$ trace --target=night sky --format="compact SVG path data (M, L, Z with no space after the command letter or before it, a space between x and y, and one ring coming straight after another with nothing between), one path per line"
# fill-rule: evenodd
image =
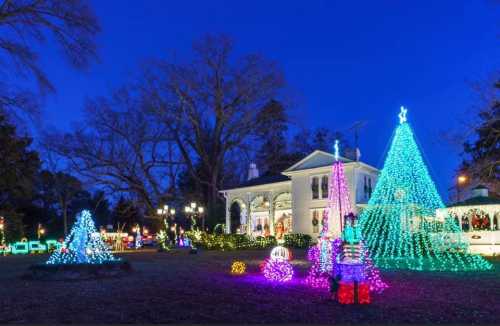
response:
M43 115L45 125L67 130L73 121L80 120L85 97L108 94L111 89L121 85L137 72L139 63L146 58L168 56L174 52L181 57L189 55L192 41L207 33L225 33L235 39L237 53L258 52L279 63L285 72L290 92L295 100L292 115L292 123L310 127L323 126L338 130L346 129L357 120L368 121L360 136L362 160L381 168L391 134L398 121L397 114L402 104L409 109L408 118L413 127L441 194L447 198L454 171L458 165L460 148L454 148L439 138L441 132L460 128L462 120L468 117L467 113L478 100L476 93L471 89L471 83L488 80L500 66L499 28L500 22L499 6L489 1L402 1L204 1L92 1L103 31L98 38L100 61L82 73L60 63L64 60L49 44L42 53L43 66L57 89L57 94L48 96Z

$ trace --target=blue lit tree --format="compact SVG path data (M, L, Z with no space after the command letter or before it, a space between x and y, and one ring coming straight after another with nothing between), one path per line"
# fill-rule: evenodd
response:
M400 122L395 131L389 151L374 192L360 218L365 242L369 246L372 258L377 266L389 268L404 268L420 270L444 270L453 271L476 270L485 270L491 268L491 264L478 255L473 255L468 252L469 247L461 232L460 228L448 214L438 214L437 210L445 207L429 174L418 147L415 141L412 129L406 120L406 110L401 107Z
M76 222L66 238L61 250L54 252L46 263L49 264L101 264L105 262L120 260L112 255L109 249L102 240L100 233L98 232L96 228L90 212L85 210L78 214L77 217Z

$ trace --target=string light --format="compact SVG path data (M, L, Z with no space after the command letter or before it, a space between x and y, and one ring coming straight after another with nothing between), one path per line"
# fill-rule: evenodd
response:
M90 212L87 209L78 214L75 223L65 240L60 250L56 250L50 257L46 264L102 264L106 262L121 260L116 258L111 254L109 249L104 243L99 232L96 228Z
M485 270L491 269L492 265L478 255L468 253L468 245L463 239L460 228L456 224L450 215L436 216L436 210L445 207L429 174L414 138L413 132L406 118L407 109L402 108L399 115L400 123L396 128L390 148L374 192L360 218L364 239L377 266L388 268L405 268L417 270L435 270L452 271Z

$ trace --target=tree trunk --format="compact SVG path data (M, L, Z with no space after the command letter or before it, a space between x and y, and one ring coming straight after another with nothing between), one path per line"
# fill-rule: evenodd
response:
M62 203L63 214L64 232L64 237L66 238L68 232L67 217L67 204L65 200L63 200Z
M217 220L217 215L216 217L217 212L218 190L218 173L214 171L211 176L211 177L208 194L207 212L209 219L213 222Z

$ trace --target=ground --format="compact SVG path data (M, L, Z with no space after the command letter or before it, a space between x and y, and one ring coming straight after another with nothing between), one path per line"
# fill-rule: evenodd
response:
M132 263L134 271L128 277L85 281L28 281L20 278L31 264L45 261L47 256L16 256L0 257L0 323L196 323L413 323L500 323L500 260L493 260L496 269L492 272L472 273L451 273L396 271L382 271L382 277L391 286L383 294L374 296L372 305L362 306L345 306L329 301L327 292L308 288L297 279L286 285L273 285L266 282L258 272L258 265L269 251L249 251L227 252L203 251L196 255L190 255L184 249L167 253L145 252L122 254L124 258ZM228 272L234 259L244 260L249 266L249 274L242 277L231 276ZM306 252L295 250L294 264L298 278L302 279L307 271L308 264L304 258Z

